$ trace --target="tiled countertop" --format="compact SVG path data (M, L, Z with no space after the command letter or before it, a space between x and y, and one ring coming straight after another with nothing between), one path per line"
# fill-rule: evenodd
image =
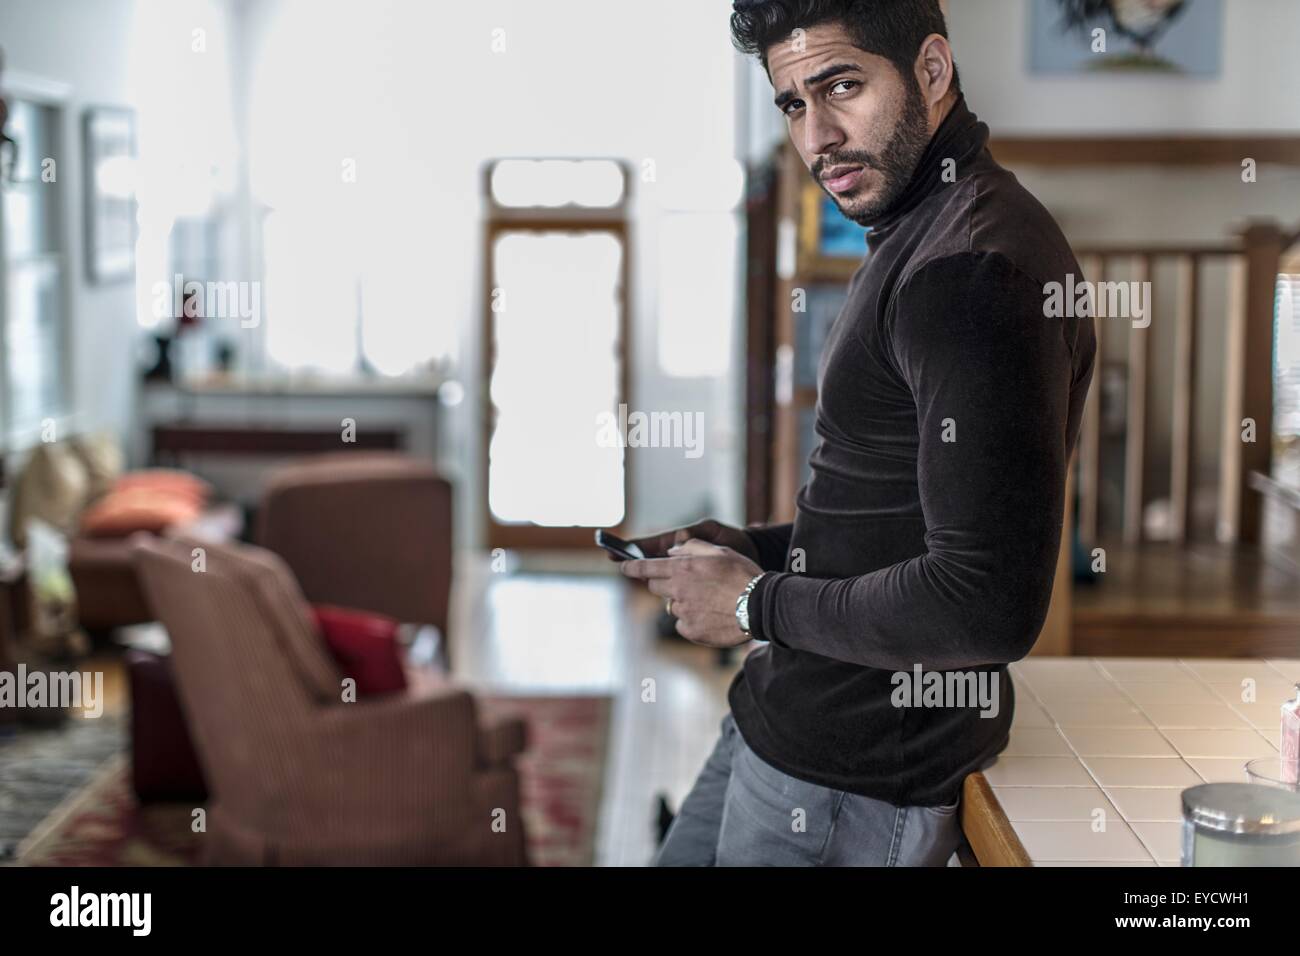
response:
M1277 755L1280 703L1294 695L1294 684L1300 680L1300 660L1077 658L1028 658L1010 666L1016 690L1016 708L1009 746L984 773L997 803L1033 865L1176 866L1180 863L1181 791L1205 782L1247 781L1244 766L1250 758Z

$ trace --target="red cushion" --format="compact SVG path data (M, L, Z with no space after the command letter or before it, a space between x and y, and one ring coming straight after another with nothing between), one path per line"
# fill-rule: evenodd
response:
M312 605L312 613L318 630L345 676L354 678L358 695L375 695L404 691L408 686L396 639L399 623L394 619L378 614L326 605Z

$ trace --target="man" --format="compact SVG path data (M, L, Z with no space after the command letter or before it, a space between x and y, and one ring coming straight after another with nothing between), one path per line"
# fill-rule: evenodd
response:
M1006 744L1014 704L1005 665L1029 652L1046 617L1062 528L1066 471L1093 369L1095 342L1091 317L1046 318L1047 286L1081 272L1053 218L986 151L988 130L964 104L938 0L736 0L731 25L735 46L761 58L802 161L846 216L869 228L866 258L849 283L847 301L828 335L821 363L811 479L798 491L794 524L743 531L710 522L638 540L648 559L624 562L620 569L665 598L682 637L714 648L759 641L732 684L721 737L666 836L656 862L661 865L944 865L961 841L956 812L963 777L987 764ZM938 693L907 689L913 680L936 673Z

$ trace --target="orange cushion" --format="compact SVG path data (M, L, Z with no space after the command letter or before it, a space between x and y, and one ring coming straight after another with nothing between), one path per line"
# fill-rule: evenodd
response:
M81 531L90 537L120 537L139 531L158 533L174 525L190 522L197 518L201 511L201 504L176 494L162 494L147 488L114 490L86 509L81 518Z
M187 472L170 469L146 469L125 473L117 479L113 487L113 491L146 490L175 497L181 497L201 507L209 500L212 490L211 485L199 478Z

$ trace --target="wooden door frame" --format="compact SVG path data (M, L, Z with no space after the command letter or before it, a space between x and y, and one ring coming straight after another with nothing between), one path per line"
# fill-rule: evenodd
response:
M776 417L774 388L775 328L772 318L775 312L779 178L779 153L773 153L767 160L751 164L747 178L749 186L745 206L746 241L745 312L746 346L745 379L746 439L745 462L745 524L766 524L772 517L773 447Z
M622 252L619 276L619 401L628 401L631 380L630 367L629 317L631 261L630 227L621 205L615 213L605 209L579 211L493 208L485 224L483 241L482 382L479 426L481 445L482 490L479 499L488 548L580 549L594 547L592 527L549 527L530 524L501 524L492 515L488 493L490 477L490 442L495 419L490 387L496 355L492 305L494 273L493 251L496 240L506 233L573 233L608 232L621 242ZM623 522L611 530L618 534L624 532L633 497L630 457L624 448L623 492L625 505ZM490 178L492 162L485 166L484 194L491 199ZM623 164L625 184L631 181Z

